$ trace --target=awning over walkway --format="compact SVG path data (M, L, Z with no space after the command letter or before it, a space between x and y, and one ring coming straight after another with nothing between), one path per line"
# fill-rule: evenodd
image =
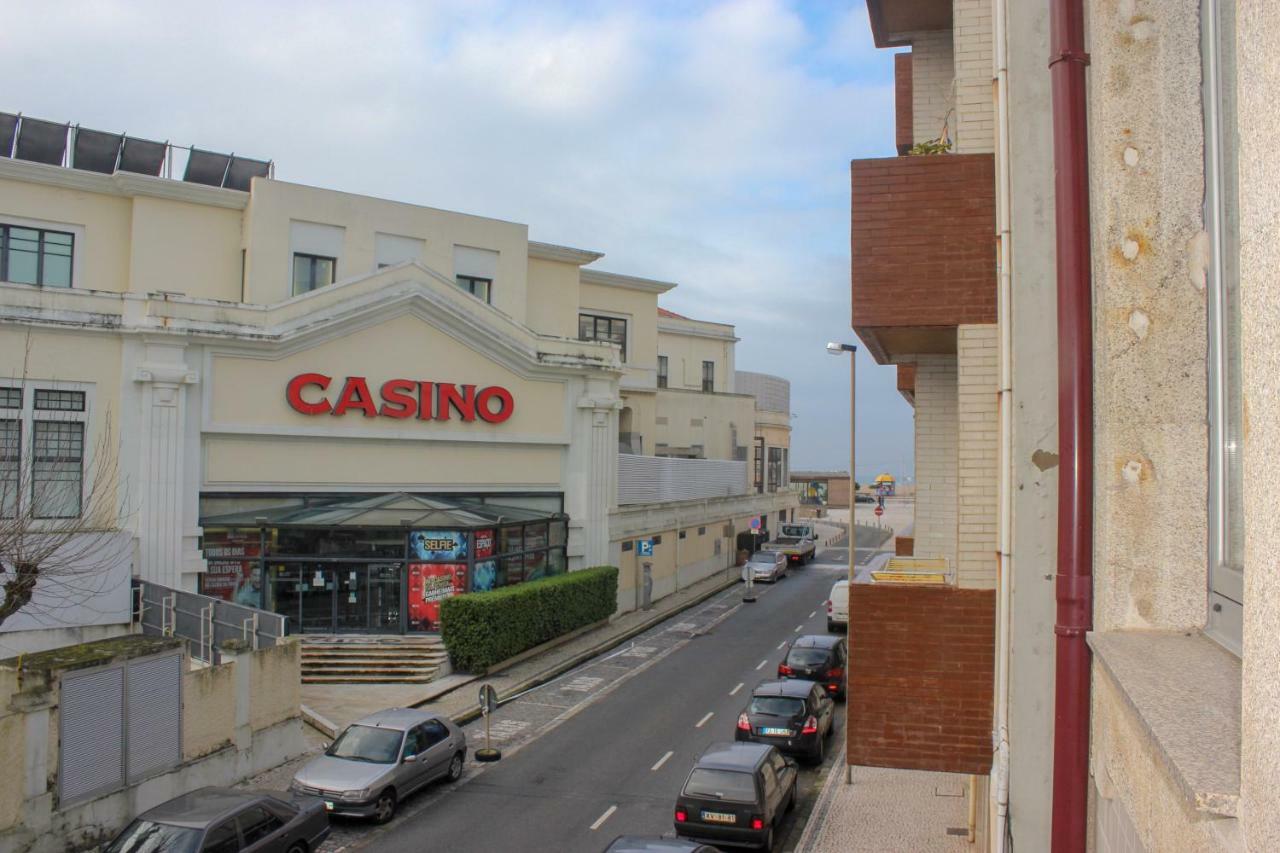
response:
M201 518L201 526L213 527L401 527L447 529L486 529L504 525L563 519L563 514L484 502L480 499L452 499L430 498L400 492L368 496L324 498L306 498L302 505L263 508Z

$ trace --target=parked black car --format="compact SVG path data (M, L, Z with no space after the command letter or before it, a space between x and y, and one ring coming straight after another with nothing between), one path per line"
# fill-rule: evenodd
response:
M803 679L820 683L829 694L840 700L845 700L847 691L846 681L847 643L843 636L823 635L805 635L793 641L777 671L778 678Z
M772 850L775 830L783 815L795 806L798 772L795 762L785 758L775 747L754 743L713 744L702 755L688 777L677 799L674 814L674 826L678 836L708 843L717 847L752 847L766 851Z
M606 849L603 853L718 853L716 848L693 841L677 838L632 836L618 836Z
M329 821L323 801L317 798L281 792L244 790L208 787L179 796L141 814L104 849L104 853L256 853L305 853L316 848L330 833Z
M820 684L803 680L782 680L761 683L753 692L748 706L738 717L735 740L770 744L786 754L799 756L819 765L825 757L825 744L834 727L834 702Z

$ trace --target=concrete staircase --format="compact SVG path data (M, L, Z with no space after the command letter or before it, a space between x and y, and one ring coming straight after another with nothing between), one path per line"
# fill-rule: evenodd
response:
M450 671L447 652L439 637L430 635L409 636L389 635L303 635L301 642L301 681L305 684L384 683L427 683Z

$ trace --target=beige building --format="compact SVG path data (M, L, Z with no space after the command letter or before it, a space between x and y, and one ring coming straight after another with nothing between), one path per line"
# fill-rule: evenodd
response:
M599 253L530 241L526 225L277 181L267 163L160 146L145 163L146 142L0 117L0 234L5 241L0 279L0 424L5 424L5 480L58 484L10 491L36 528L50 516L74 516L104 461L119 469L108 520L132 534L124 559L134 577L265 607L289 615L292 630L325 632L434 630L440 597L618 561L633 540L687 527L708 529L706 543L655 568L659 590L730 566L735 537L749 519L789 511L796 501L789 491L754 489L746 456L757 418L753 396L734 393L733 327L660 317L656 300L676 285L596 270ZM47 626L20 617L3 625L5 644L18 650ZM85 619L63 626L62 641L111 632L107 620L91 631ZM635 606L635 580L624 572L618 604ZM166 178L187 157L185 180Z
M915 551L946 556L961 586L994 587L991 738L968 749L957 729L930 763L899 756L891 766L956 770L985 750L991 777L978 839L989 850L1268 851L1280 848L1280 802L1277 798L1280 583L1266 568L1280 546L1275 521L1277 311L1275 93L1280 92L1280 6L1249 0L1186 0L1174 3L1055 2L1049 6L1085 23L1082 41L1052 43L1049 7L995 0L867 1L874 35L880 47L911 46L896 56L898 152L941 137L949 153L854 162L854 325L879 361L898 364L899 387L915 404L918 500ZM1071 175L1071 149L1055 137L1051 75L1087 74L1083 112L1058 115L1063 129L1079 131L1088 193L1057 193ZM1058 319L1059 289L1078 281L1058 252L1081 232L1088 236L1081 294L1082 324ZM956 353L933 352L905 371L906 351L930 340L930 303L961 319L946 334ZM1083 432L1060 435L1060 395L1083 405ZM929 251L909 251L915 224L931 217ZM991 272L966 281L966 258L985 257L993 249ZM1085 516L1059 531L1059 499ZM991 322L967 323L965 313L989 305ZM1083 365L1086 387L1058 383ZM964 215L982 226L966 237L955 228ZM1073 647L1082 651L1079 679L1070 677ZM1087 232L1062 226L1057 217L1088 223ZM876 744L863 744L858 759L876 758ZM934 262L947 262L950 275L930 274ZM992 201L958 208L956 197ZM1084 447L1080 465L1065 454Z

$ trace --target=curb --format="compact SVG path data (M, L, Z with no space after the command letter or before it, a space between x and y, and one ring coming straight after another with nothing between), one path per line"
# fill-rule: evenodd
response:
M616 647L671 617L703 602L737 583L738 578L731 578L679 606L650 618L613 637L574 655L562 662L503 691L498 700L499 706L513 696L546 683L584 662ZM453 722L460 726L468 724L481 716L479 705L477 704L452 717Z
M299 707L302 720L305 724L331 739L337 736L338 730L335 724L316 711L304 704L300 704Z
M834 762L823 784L822 790L810 813L804 829L794 849L796 853L806 853L811 847L814 838L824 824L837 788L840 783L838 779L838 772L848 770L847 762L843 761Z

